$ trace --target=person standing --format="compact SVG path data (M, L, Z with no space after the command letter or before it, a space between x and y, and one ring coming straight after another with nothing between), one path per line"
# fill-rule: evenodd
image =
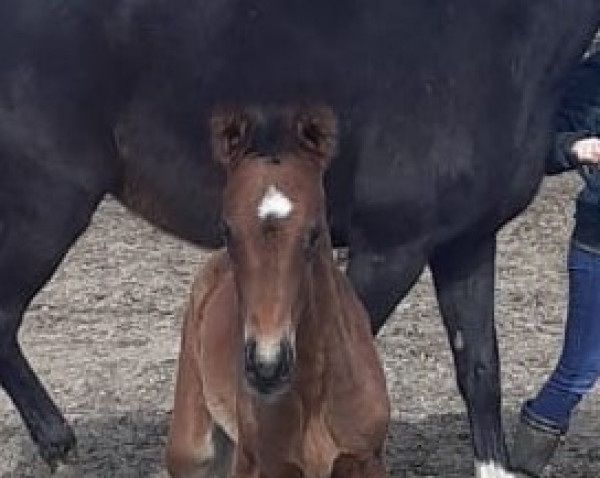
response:
M575 225L571 237L568 254L569 296L563 347L558 363L536 396L526 401L522 406L511 456L511 465L514 470L532 477L539 477L552 458L559 444L567 432L572 413L586 393L590 391L600 375L600 167L600 56L600 51L585 58L567 78L566 92L562 100L557 119L554 147L546 162L546 172L551 175L574 169L579 171L585 184L576 201Z

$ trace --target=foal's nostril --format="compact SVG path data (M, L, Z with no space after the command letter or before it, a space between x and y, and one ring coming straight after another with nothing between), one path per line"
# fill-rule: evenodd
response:
M256 363L256 367L257 375L261 378L265 380L275 380L282 375L283 370L285 367L284 360L278 356L276 359L267 361L263 360L258 360Z
M293 350L291 344L288 340L284 340L281 344L281 351L280 353L281 357L281 361L283 368L281 372L283 377L286 378L290 375L293 362Z
M249 339L245 345L245 362L246 368L253 367L256 362L256 341L253 339Z

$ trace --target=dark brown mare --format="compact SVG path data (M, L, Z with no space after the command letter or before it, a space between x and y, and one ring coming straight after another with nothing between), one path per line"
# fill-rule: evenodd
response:
M386 476L381 454L390 415L384 376L372 339L367 315L346 277L335 266L325 215L325 199L322 180L335 146L336 121L332 112L324 108L274 109L268 111L220 112L212 120L214 154L227 171L223 213L224 230L227 237L227 252L216 253L198 276L185 317L173 415L168 446L168 468L173 477L230 476L232 467L237 477L349 476L374 478Z

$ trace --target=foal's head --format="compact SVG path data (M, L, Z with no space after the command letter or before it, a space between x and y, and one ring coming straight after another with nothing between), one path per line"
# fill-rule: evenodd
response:
M322 177L334 152L336 143L336 120L331 110L322 107L300 108L256 108L219 110L212 116L211 133L214 157L226 168L227 180L223 198L222 222L224 238L233 268L244 329L244 357L246 380L253 389L262 394L269 394L283 389L289 381L295 359L295 334L299 319L307 302L305 293L310 280L313 260L320 248L329 244Z

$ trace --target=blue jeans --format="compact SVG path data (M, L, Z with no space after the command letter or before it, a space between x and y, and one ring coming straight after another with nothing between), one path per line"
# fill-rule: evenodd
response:
M569 299L567 320L562 353L556 368L535 399L528 401L523 408L523 413L533 420L554 428L563 433L567 430L571 414L585 393L591 389L600 375L600 254L586 251L572 244L568 256L569 282Z

